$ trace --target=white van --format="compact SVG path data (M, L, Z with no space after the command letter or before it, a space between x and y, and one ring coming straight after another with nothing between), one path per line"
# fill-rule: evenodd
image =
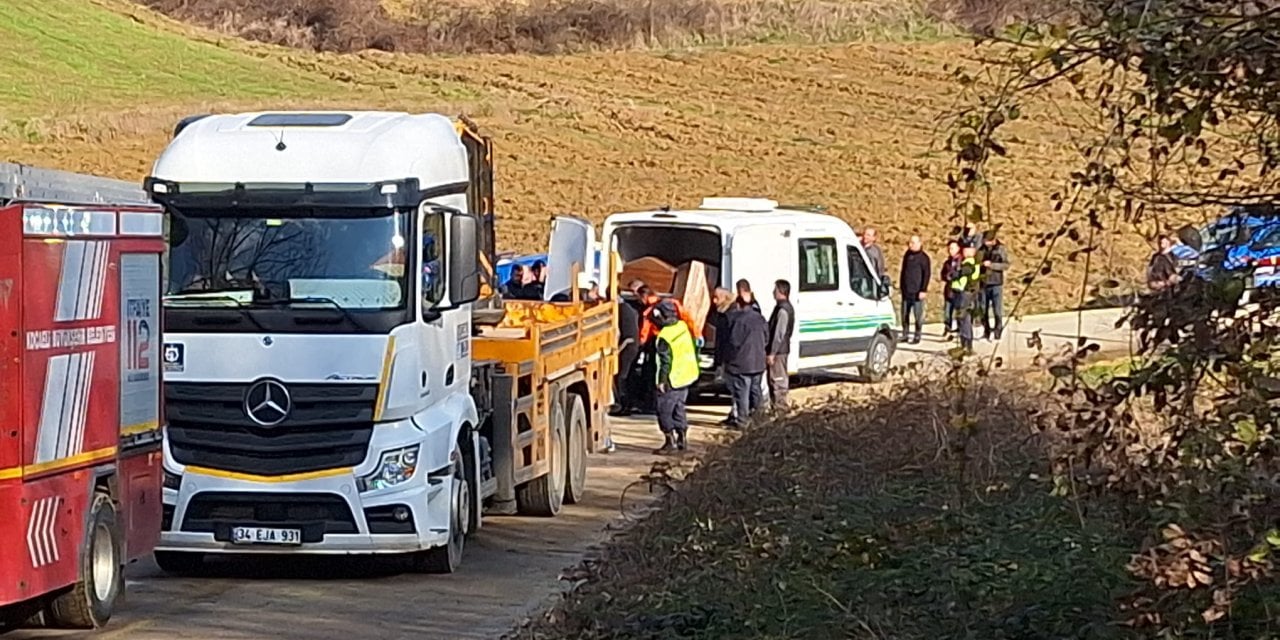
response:
M848 224L834 216L799 208L780 207L774 200L750 198L705 198L698 210L663 210L612 214L605 221L602 244L619 254L623 264L649 255L676 267L696 259L717 270L717 285L732 290L737 279L748 280L767 318L774 305L772 291L775 279L787 279L792 285L791 300L797 315L788 365L792 373L857 366L868 379L879 379L888 371L895 346L896 313L889 295L889 282L875 277L858 238ZM704 352L704 369L710 365L711 355Z

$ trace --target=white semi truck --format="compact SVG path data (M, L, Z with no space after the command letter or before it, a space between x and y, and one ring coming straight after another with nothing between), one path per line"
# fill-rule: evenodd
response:
M192 572L212 553L409 553L420 570L448 573L458 569L466 536L480 526L482 511L555 516L563 503L582 499L588 454L604 448L617 325L614 302L502 302L491 285L494 244L491 142L469 123L439 115L374 112L275 112L190 117L181 123L144 186L169 212L165 346L164 528L155 558L163 569ZM557 234L591 234L590 225L560 224ZM595 241L571 237L565 247Z

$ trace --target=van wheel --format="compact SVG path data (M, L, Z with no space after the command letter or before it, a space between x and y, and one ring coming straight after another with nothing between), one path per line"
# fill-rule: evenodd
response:
M469 533L472 520L472 487L471 478L460 449L455 449L454 455L460 460L455 466L450 509L449 537L446 545L424 551L418 556L416 569L426 573L447 574L456 572L461 566L465 544L465 540Z
M564 502L568 504L576 504L582 501L585 491L587 472L588 441L589 437L586 413L582 396L570 395L570 408L568 419L567 475Z
M551 517L557 515L562 507L565 490L566 473L565 418L563 406L558 401L552 405L550 421L550 434L549 466L548 473L521 486L517 491L517 501L519 512L524 515Z
M71 590L58 596L49 604L48 611L50 626L62 628L85 629L96 629L106 624L124 587L122 541L114 502L106 492L97 491L93 497L82 549L79 579Z
M163 572L181 576L198 575L204 568L204 554L195 552L155 551L153 555L156 563Z
M883 380L888 373L892 357L893 347L888 337L882 333L878 333L869 346L866 357L866 361L862 368L864 377L871 382L878 382Z

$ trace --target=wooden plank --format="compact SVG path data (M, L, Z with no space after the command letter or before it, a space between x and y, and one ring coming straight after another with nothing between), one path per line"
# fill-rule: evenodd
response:
M707 318L711 308L711 288L706 265L700 261L695 260L682 265L676 275L673 294L681 303L695 321L695 335L702 335Z

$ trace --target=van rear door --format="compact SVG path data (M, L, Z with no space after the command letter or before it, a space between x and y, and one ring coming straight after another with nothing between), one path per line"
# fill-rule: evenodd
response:
M721 277L723 285L733 291L736 281L743 279L748 281L765 317L769 317L775 304L772 293L775 280L785 278L794 282L796 273L795 262L795 244L792 239L793 231L791 225L775 224L740 225L734 229L731 239L729 277Z
M594 228L588 220L574 216L558 216L553 219L547 258L547 274L544 289L544 300L550 301L556 294L567 293L572 298L572 289L577 286L576 273L588 273L595 279L594 269L596 265L595 249L596 241Z

